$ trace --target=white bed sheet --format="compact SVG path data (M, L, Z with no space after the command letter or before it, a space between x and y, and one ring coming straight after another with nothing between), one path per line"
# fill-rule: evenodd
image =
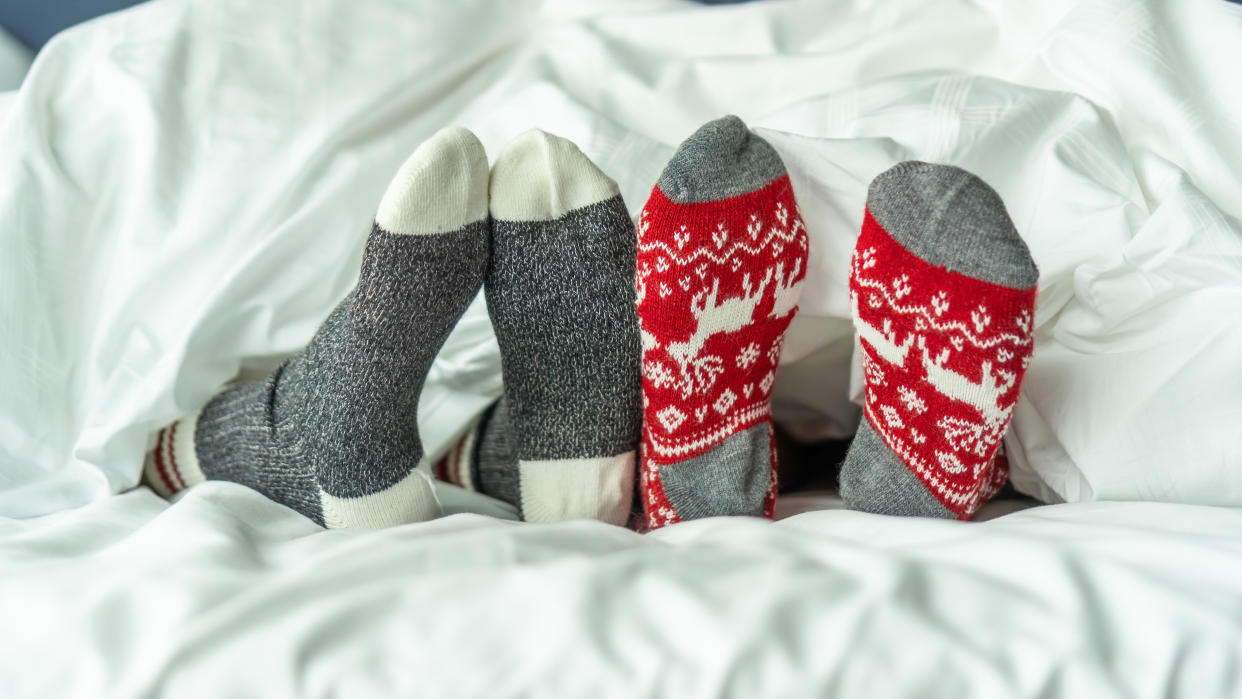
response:
M40 521L0 523L0 696L13 697L261 696L266 697L812 697L1238 697L1242 650L1237 620L1242 617L1242 510L1149 503L1083 503L1039 507L978 524L882 517L846 511L812 512L774 523L742 518L695 521L644 536L598 523L526 525L467 514L379 532L329 532L239 486L216 482L194 490L171 508L143 489Z
M161 0L79 27L49 43L0 122L0 599L0 696L148 696L185 693L288 695L584 695L746 696L913 689L927 696L1223 696L1241 693L1238 511L1193 504L1242 504L1242 322L1242 175L1242 88L1229 67L1242 64L1242 11L1222 1L954 2L768 2L714 9L678 2L482 2ZM475 129L490 152L534 126L569 136L615 178L635 211L678 141L702 122L728 111L762 129L787 161L814 247L802 309L785 346L776 412L806 438L848 434L858 416L851 398L852 342L844 294L846 266L869 178L903 157L953 161L978 172L1001 192L1041 266L1038 348L1008 442L1018 486L1047 500L1148 499L1190 504L1080 504L1035 508L976 526L831 512L802 513L779 524L723 520L688 523L646 538L596 524L526 528L470 514L380 533L329 533L237 486L210 483L169 507L134 484L153 430L200 406L222 381L300 347L354 280L366 226L389 175L420 140L449 122ZM482 304L475 303L434 367L419 415L427 446L439 452L500 389L496 349ZM501 507L445 489L444 509L506 515Z

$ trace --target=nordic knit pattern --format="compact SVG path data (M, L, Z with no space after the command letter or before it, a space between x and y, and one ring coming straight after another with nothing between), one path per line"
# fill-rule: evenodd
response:
M1008 474L1004 459L996 459L998 447L1008 425L1033 348L1032 325L1038 273L1026 247L1010 221L999 196L977 177L954 167L908 161L878 176L870 187L867 212L851 263L850 294L853 318L863 352L865 383L865 419L842 470L842 494L848 507L884 513L968 518L1003 486Z
M678 149L640 214L637 286L643 339L644 426L641 489L648 527L654 528L689 518L737 514L771 516L776 492L775 455L770 423L770 399L785 330L794 315L806 269L808 241L783 164L770 145L752 133L734 116L707 123Z
M233 385L222 390L198 413L163 430L147 467L147 481L166 495L205 479L227 480L246 485L328 527L378 527L428 519L438 510L429 480L415 469L423 455L416 424L416 405L428 368L453 326L481 286L488 263L487 162L480 143L464 129L444 129L417 150L403 166L385 194L367 242L358 286L337 306L304 350L281 365L265 381Z

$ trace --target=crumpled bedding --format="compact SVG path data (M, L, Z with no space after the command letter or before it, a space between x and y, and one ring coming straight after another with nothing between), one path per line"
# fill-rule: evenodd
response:
M467 514L376 532L328 531L240 486L209 482L170 508L145 488L35 522L0 522L0 693L7 697L261 696L268 697L704 697L913 696L938 697L1227 697L1239 694L1242 551L1242 510L1156 503L1082 503L1037 507L976 524L882 517L846 511L812 511L775 523L745 517L697 520L642 535L594 522L530 526Z
M1166 3L1150 0L1027 3L880 3L760 2L714 9L670 0L484 2L161 0L69 30L40 53L20 91L0 99L0 518L0 615L7 696L142 696L187 691L206 677L271 694L431 692L439 696L608 693L717 696L917 688L926 695L1222 696L1238 689L1236 575L1237 509L1242 502L1242 317L1242 87L1225 68L1242 60L1242 8L1224 2ZM224 380L263 371L301 346L354 280L369 219L391 173L422 139L450 122L475 130L490 153L533 126L571 138L616 181L635 212L677 143L702 122L731 111L754 125L785 159L813 245L801 310L786 339L773 411L792 434L805 439L848 436L857 423L860 386L846 296L847 266L870 178L903 158L953 162L979 174L1000 192L1041 269L1036 351L1006 444L1016 488L1047 502L1089 502L1036 508L975 526L827 511L799 514L778 525L724 519L692 523L646 538L592 524L526 528L468 514L372 535L325 532L240 487L211 483L168 506L134 485L155 429L199 407ZM480 299L470 309L435 363L420 405L420 426L430 452L440 453L500 390L497 349ZM444 488L445 512L507 514L494 502Z

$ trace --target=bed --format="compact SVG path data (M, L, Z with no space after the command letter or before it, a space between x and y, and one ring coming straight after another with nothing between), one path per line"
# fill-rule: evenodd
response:
M0 94L0 639L0 697L309 696L699 696L1242 697L1242 223L1242 86L1229 67L1242 64L1242 7L1219 0L1040 2L763 2L711 7L670 0L504 2L157 0L61 33L39 54L19 90ZM805 442L848 438L857 424L860 382L845 286L868 180L903 158L950 162L976 172L1000 192L1041 269L1036 350L1006 444L1015 489L1038 505L994 502L975 523L893 518L846 511L832 492L795 492L778 501L778 521L723 517L683 523L645 535L589 521L528 526L500 503L443 485L441 519L375 532L328 531L236 484L206 483L167 503L136 482L156 429L200 406L223 381L262 373L301 346L354 281L367 225L389 176L421 140L448 123L470 127L493 155L514 135L536 126L572 139L617 182L635 213L676 144L703 121L736 112L771 142L786 162L813 245L801 308L784 346L773 411L785 432ZM499 358L482 300L475 301L437 359L419 407L428 451L442 454L500 391Z

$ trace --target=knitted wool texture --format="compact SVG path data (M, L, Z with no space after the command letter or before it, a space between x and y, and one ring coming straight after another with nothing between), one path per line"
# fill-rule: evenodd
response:
M863 352L866 416L842 470L842 495L849 507L882 513L968 518L1003 486L1007 478L1006 461L995 456L1007 428L1033 348L1032 325L1038 272L995 192L975 176L953 167L908 161L891 169L872 182L864 221L851 263L850 296L853 318Z
M635 230L615 182L602 173L571 141L533 129L514 140L497 159L491 174L492 249L485 285L487 304L500 348L504 387L504 410L486 416L498 431L477 443L483 448L479 484L517 505L526 521L551 522L585 517L623 525L630 513L634 487L635 459L641 429L640 378L638 321L634 306Z
M481 285L488 265L487 161L481 145L467 130L450 128L439 132L412 155L388 187L367 241L358 285L331 313L304 350L280 365L265 381L236 384L223 389L199 411L162 431L147 466L147 481L166 495L208 478L244 484L328 527L379 527L431 518L438 511L429 481L415 469L424 453L417 429L417 402L427 371L443 342Z
M734 116L705 125L678 150L640 214L637 285L643 341L644 420L641 489L648 527L653 528L696 517L735 514L771 516L776 494L775 456L770 421L770 400L784 333L794 314L806 268L808 241L784 166L769 145L751 132Z

